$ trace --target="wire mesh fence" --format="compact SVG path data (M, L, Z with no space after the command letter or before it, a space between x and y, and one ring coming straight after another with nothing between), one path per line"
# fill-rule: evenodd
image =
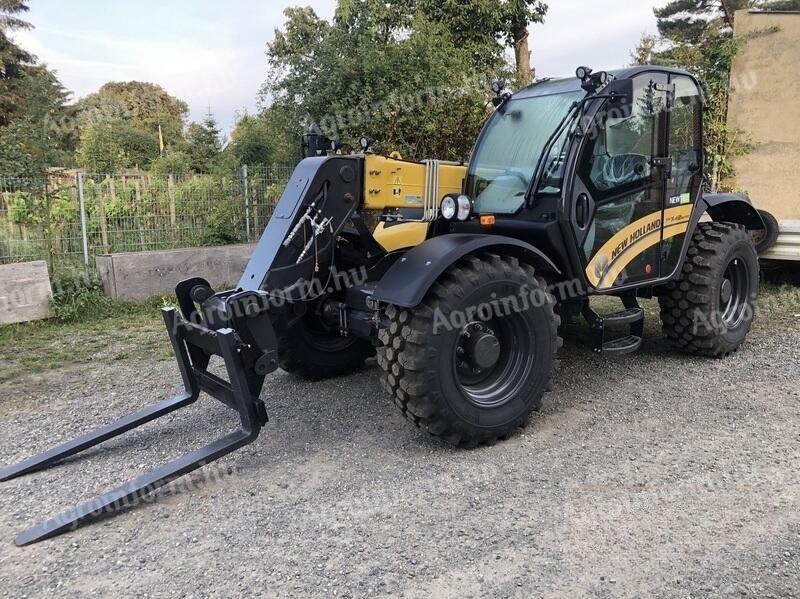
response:
M78 266L93 269L95 256L100 254L233 244L256 240L263 230L293 170L283 165L241 169L228 175L160 175L143 173L103 174L64 172L43 177L0 177L0 264L33 260L46 260L52 273Z

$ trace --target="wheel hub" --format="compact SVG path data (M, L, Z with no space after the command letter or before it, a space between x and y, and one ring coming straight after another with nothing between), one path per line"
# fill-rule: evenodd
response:
M501 345L493 330L483 323L474 322L467 325L461 332L456 351L460 371L474 375L478 375L494 367L500 359L501 353Z
M720 299L723 304L727 304L730 300L732 296L732 284L730 279L725 278L722 282L720 290Z
M467 340L467 349L466 354L470 362L479 369L484 369L493 367L497 362L500 356L500 345L498 339L492 334L483 332L472 336Z
M723 321L728 328L735 328L741 323L746 314L747 305L750 293L750 286L747 266L745 261L735 257L726 268L720 288L720 309Z

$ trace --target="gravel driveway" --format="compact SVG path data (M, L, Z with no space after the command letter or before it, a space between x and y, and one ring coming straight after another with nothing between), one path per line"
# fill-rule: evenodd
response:
M720 362L677 355L661 339L648 339L640 353L616 361L593 356L582 342L579 328L562 352L562 367L543 410L523 433L495 446L469 451L453 450L409 425L383 393L375 365L361 374L312 385L279 372L268 379L264 392L271 420L256 443L193 475L189 484L168 486L150 502L46 542L19 549L12 544L13 533L123 481L236 427L235 415L209 398L52 469L0 484L0 593L10 596L338 596L645 597L800 597L800 333L756 331L737 355ZM180 390L173 362L146 364L127 360L114 366L74 367L0 384L0 463L7 464Z

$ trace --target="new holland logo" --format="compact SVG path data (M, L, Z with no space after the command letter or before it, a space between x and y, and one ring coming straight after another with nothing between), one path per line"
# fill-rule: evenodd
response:
M632 262L646 251L662 241L686 233L692 210L692 204L682 204L665 210L664 212L658 211L642 217L621 230L608 240L604 244L592 257L585 271L588 280L596 289L609 289L625 279L625 271Z
M660 230L661 226L661 218L659 217L645 225L638 228L620 243L617 246L613 251L611 257L611 261L616 260L618 256L622 253L629 247L633 245L644 237L655 231Z

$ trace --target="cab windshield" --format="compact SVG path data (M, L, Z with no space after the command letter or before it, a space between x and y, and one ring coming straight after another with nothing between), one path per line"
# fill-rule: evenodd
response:
M513 99L507 102L502 111L498 110L491 118L470 161L470 168L467 183L467 193L474 199L477 212L507 214L513 213L521 208L535 172L538 160L547 142L569 110L572 104L585 96L583 91L572 92ZM552 147L550 155L546 157L545 171L539 193L560 193L563 178L564 154L572 125L569 125Z

